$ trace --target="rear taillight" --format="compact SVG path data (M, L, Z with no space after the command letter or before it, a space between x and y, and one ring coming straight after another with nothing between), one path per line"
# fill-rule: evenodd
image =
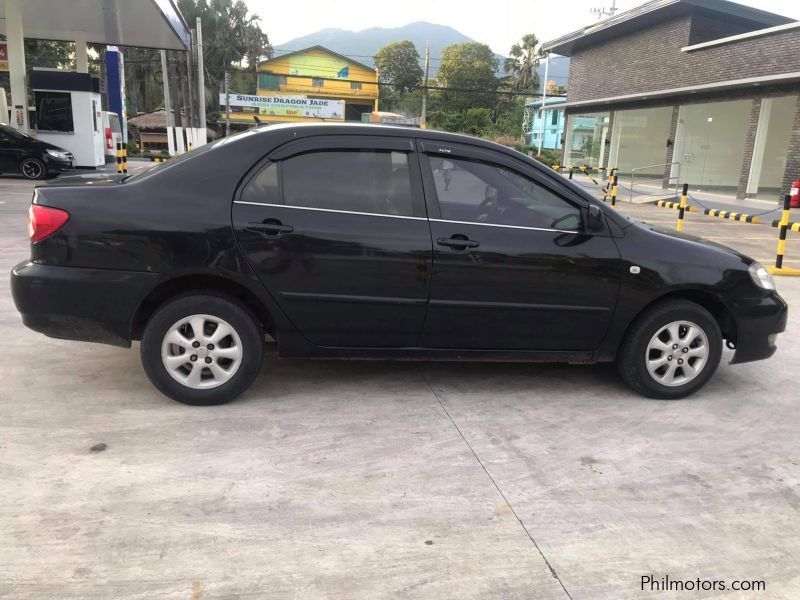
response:
M105 129L106 145L107 149L111 149L113 148L112 139L112 134L111 129L107 127Z
M66 211L59 209L36 204L32 204L29 209L28 228L29 237L32 243L38 242L50 236L68 221L69 215Z

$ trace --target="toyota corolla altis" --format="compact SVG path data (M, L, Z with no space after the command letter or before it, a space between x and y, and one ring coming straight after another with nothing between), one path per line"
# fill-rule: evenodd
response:
M484 140L432 131L367 125L284 125L258 129L223 139L120 182L65 182L36 189L30 211L31 257L12 271L12 295L26 325L49 336L127 346L140 339L143 367L155 387L180 402L209 405L229 401L247 389L260 371L266 335L275 339L281 357L513 360L584 362L616 361L623 379L636 391L654 398L673 399L690 395L709 381L720 361L724 343L735 350L731 363L764 359L774 354L776 334L784 330L788 311L768 272L757 262L729 248L633 222L524 155Z

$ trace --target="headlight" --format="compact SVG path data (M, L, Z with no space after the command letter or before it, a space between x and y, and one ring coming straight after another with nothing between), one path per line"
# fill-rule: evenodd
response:
M51 156L58 159L63 160L68 160L67 154L65 152L51 149L46 149L47 153Z
M761 263L757 262L753 262L748 269L750 275L755 284L760 287L767 290L775 290L775 285L773 277Z

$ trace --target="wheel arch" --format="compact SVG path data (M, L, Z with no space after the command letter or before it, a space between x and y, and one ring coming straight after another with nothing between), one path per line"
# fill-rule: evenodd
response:
M723 339L735 343L737 335L736 321L731 311L719 297L711 291L694 288L685 288L669 291L653 299L639 310L629 322L620 341L624 342L627 338L630 330L640 317L654 306L672 300L687 300L699 305L706 309L714 318L720 327Z
M140 340L145 326L150 318L159 307L171 299L189 292L196 292L209 291L227 296L243 304L258 320L263 331L275 337L275 322L270 311L262 300L250 289L244 284L224 276L212 274L189 274L172 278L156 286L140 303L134 315L131 325L131 340Z

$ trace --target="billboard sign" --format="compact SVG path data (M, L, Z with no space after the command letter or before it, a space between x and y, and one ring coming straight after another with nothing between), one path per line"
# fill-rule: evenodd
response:
M332 120L344 120L345 106L345 100L307 98L306 96L265 96L230 93L230 106L232 112L245 112L259 114L267 116L314 118ZM220 105L224 110L225 104L225 94L220 93Z

